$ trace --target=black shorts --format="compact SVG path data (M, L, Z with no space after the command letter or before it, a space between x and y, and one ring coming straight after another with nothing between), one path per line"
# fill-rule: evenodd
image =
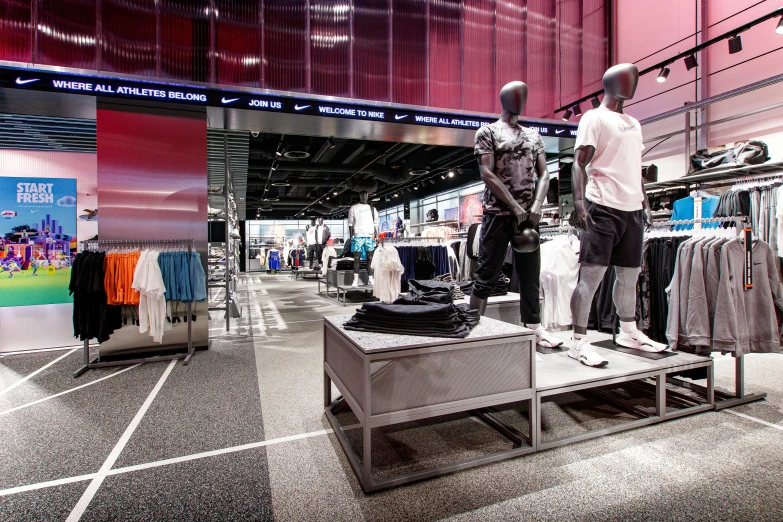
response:
M581 236L579 262L588 264L604 266L616 266L634 268L641 267L642 261L644 224L643 219L643 210L631 211L623 211L587 201L587 209L594 222Z

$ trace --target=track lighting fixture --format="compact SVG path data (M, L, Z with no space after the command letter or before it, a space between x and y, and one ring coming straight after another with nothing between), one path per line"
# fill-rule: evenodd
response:
M778 23L775 30L775 33L779 35L783 35L783 16L781 16L781 18Z
M562 118L563 121L568 121L572 115L572 112L570 108L568 110L567 108Z
M684 60L685 65L687 70L689 71L697 67L698 63L695 54L692 54L687 57Z
M446 176L442 174L441 177L441 179L444 179L445 181L446 177Z
M271 167L271 170L274 171L275 171L277 167L276 167L274 163Z
M434 185L436 182L434 178L430 178L429 180L430 184Z
M573 108L573 112L575 116L580 116L582 113L581 108L579 104L576 104Z
M334 196L338 196L338 193L337 192L333 192L333 193Z
M327 140L327 143L330 149L335 147L335 142L333 137L329 137Z
M591 99L591 104L594 109L597 109L600 105L601 103L598 97L596 96Z
M658 83L662 83L665 82L670 72L670 68L663 67L660 71L658 76L656 80L657 80Z
M416 184L413 188L414 190L418 190L419 186L417 185Z
M729 50L729 54L734 54L738 53L742 51L742 43L741 36L738 34L728 39Z
M394 193L393 196L395 198L396 198L400 195L398 193Z
M454 178L455 172L454 170L453 170L449 170L448 173L448 177L452 178L453 176Z

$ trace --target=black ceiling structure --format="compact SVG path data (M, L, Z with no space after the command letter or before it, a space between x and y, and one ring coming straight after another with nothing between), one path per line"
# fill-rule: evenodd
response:
M246 200L247 218L274 219L319 217L332 218L344 217L350 205L358 201L359 192L368 191L375 207L381 209L478 180L479 174L472 148L432 145L258 133L250 136Z

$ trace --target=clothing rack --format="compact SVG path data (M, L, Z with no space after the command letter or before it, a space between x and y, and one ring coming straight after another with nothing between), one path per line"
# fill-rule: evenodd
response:
M184 359L183 364L187 365L195 352L192 341L192 302L187 302L187 309L187 352L170 355L164 355L140 358L126 359L115 361L100 361L100 354L91 360L89 350L91 341L87 338L83 343L83 366L73 373L73 377L77 378L89 369L114 366L122 366L179 359ZM81 241L81 251L101 251L113 247L124 247L133 246L141 248L150 248L155 246L178 247L186 247L189 257L194 252L194 241L190 239L124 240L99 240L91 239ZM165 345L165 351L180 347L186 345Z
M379 238L378 243L382 242L403 243L407 243L415 241L436 241L439 243L444 243L450 241L443 238L435 237L429 237L413 236L415 237L397 238Z
M735 388L734 395L717 390L713 390L714 396L714 408L719 410L765 399L768 395L764 393L746 393L744 387L744 356L735 357ZM657 228L691 224L696 225L714 223L724 223L733 222L744 227L748 226L748 216L735 216L732 217L692 219L653 223L653 228ZM674 377L667 377L667 382L679 386L703 393L708 393L708 388ZM752 263L752 248L746 257L746 263Z

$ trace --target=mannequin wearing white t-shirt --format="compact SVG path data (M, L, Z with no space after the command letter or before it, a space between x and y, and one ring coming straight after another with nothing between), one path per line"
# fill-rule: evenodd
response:
M374 284L372 265L373 252L375 247L374 238L378 236L379 218L377 212L368 202L368 194L365 190L359 193L360 202L352 206L349 211L348 220L351 250L353 254L354 264L354 278L351 286L356 288L359 284L359 269L362 250L366 255L369 278L369 286Z
M652 214L645 191L641 170L641 152L644 147L639 122L623 112L624 101L632 98L638 85L639 71L634 64L619 64L609 69L603 76L604 98L599 108L587 112L580 122L575 149L572 182L575 209L571 224L584 231L580 254L579 282L571 300L574 333L568 355L585 365L602 367L609 364L586 339L587 321L593 297L609 265L615 265L616 277L612 296L620 318L621 331L614 340L619 345L644 351L663 351L667 345L652 341L639 330L635 321L636 285L640 271L644 228L652 224Z

